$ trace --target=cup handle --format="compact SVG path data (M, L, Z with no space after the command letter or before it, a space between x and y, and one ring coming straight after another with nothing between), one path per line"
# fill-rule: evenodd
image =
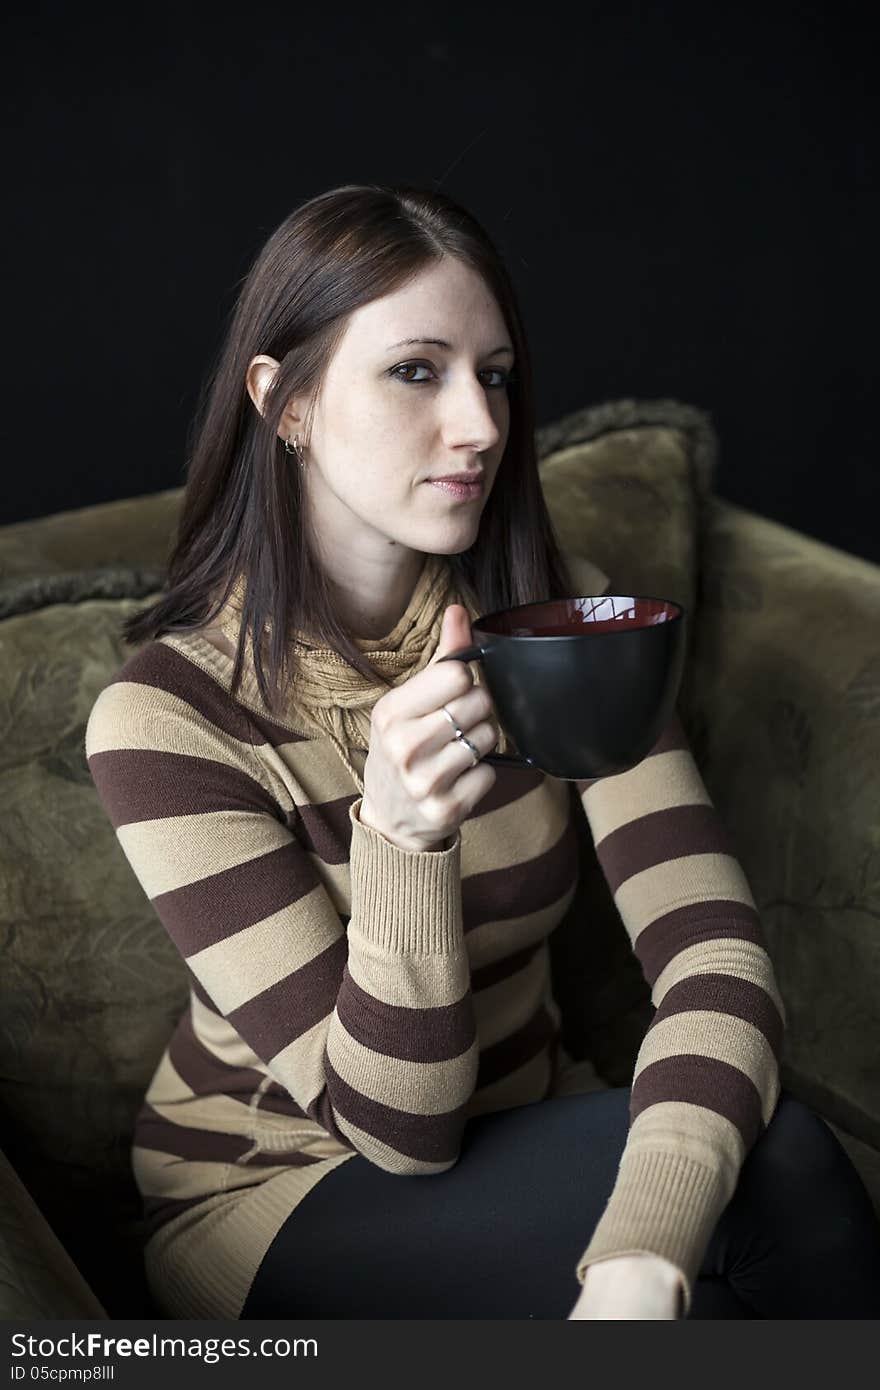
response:
M529 759L516 755L507 755L489 752L481 757L481 762L499 765L528 768L534 770L536 765ZM483 659L484 651L478 644L440 657L437 662L456 659L466 663Z

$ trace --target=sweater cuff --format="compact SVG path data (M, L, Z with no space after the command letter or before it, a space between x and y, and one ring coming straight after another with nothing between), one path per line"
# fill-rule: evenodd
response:
M358 815L363 797L359 797L350 806L351 837L350 856L351 896L351 921L365 938L387 952L418 954L448 954L465 950L461 900L460 864L461 842L460 830L446 849L420 852L405 850L361 822Z
M589 1244L576 1267L576 1278L583 1285L588 1266L624 1254L653 1253L672 1261L682 1275L684 1304L682 1316L686 1318L691 1308L692 1293L706 1249L729 1196L721 1174L688 1157L657 1150L637 1150L622 1157L616 1183Z

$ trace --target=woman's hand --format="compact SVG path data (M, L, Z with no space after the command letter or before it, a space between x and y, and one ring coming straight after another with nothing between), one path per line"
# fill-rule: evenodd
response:
M682 1314L684 1297L681 1274L673 1264L662 1257L647 1253L625 1255L598 1262L588 1267L581 1293L567 1320L608 1319L675 1320Z
M439 657L473 644L468 610L460 603L446 607L436 652L423 670L380 698L372 709L370 746L363 773L364 791L358 819L404 849L419 851L436 848L457 832L461 823L494 784L497 775L492 764L474 763L469 748L460 742L442 709L444 705L481 756L492 750L499 734L487 716L495 709L485 686L476 686L467 663L456 661L439 662Z

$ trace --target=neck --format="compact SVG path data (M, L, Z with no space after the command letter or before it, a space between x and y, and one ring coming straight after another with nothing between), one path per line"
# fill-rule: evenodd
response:
M384 591L370 593L363 585L359 586L344 582L334 581L334 589L339 611L349 629L355 636L368 640L378 640L393 631L409 605L424 568L427 556L420 552L411 552L410 563L399 571Z

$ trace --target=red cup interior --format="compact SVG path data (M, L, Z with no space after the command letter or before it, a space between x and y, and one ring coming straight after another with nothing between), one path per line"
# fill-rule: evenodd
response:
M586 635L602 632L629 630L652 626L681 616L683 609L676 603L661 598L605 595L598 597L572 597L524 605L491 614L473 625L480 630L501 635L531 637L555 637Z

